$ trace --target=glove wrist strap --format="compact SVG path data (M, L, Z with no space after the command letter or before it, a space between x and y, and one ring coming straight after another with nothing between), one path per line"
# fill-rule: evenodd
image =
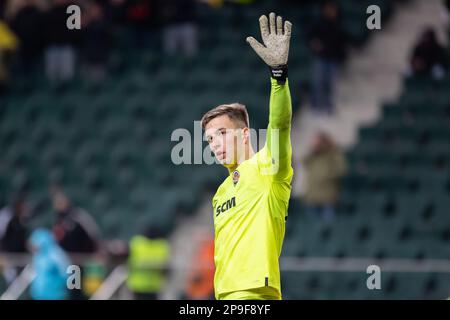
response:
M276 66L270 66L271 77L276 80L277 80L278 84L283 85L284 85L288 76L288 68L287 63L286 65Z

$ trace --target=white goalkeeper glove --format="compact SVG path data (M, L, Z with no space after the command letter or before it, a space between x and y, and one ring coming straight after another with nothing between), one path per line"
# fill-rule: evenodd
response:
M269 19L264 15L260 17L259 21L260 23L261 35L264 45L259 42L253 37L247 37L247 41L255 51L270 68L272 77L277 80L279 84L284 84L287 77L287 67L291 34L292 24L288 21L284 21L284 31L283 28L283 20L281 16L276 17L275 13L271 12L269 16Z

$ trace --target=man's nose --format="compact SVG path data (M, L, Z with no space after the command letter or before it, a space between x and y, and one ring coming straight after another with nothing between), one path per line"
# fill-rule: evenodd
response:
M215 151L219 150L220 146L220 144L218 140L219 139L213 139L212 143L211 144L211 148L213 152L217 152Z
M213 146L213 151L216 153L220 148L220 147L219 143L214 143Z

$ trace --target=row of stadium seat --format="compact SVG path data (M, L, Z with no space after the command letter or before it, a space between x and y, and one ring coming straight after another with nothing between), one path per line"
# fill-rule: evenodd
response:
M450 284L450 275L438 273L401 273L382 271L380 279L380 289L369 290L367 286L367 280L370 275L365 272L367 270L362 270L358 272L303 272L301 273L289 272L284 273L282 277L282 286L284 294L283 298L288 299L300 299L304 300L315 299L374 300L384 299L411 300L445 300L449 296L448 292L448 288Z
M342 193L336 209L337 215L333 221L324 221L317 217L310 217L299 199L292 199L289 205L289 213L283 255L305 257L340 257L385 258L406 258L420 261L424 259L449 259L450 217L447 212L450 205L450 157L449 132L450 98L445 85L449 79L438 82L428 78L405 78L405 89L399 101L385 105L380 119L376 124L361 129L358 143L348 153L349 171L342 181ZM449 274L432 273L392 273L382 279L382 290L368 291L365 282L368 276L364 273L309 272L293 273L283 273L286 298L308 299L444 299L448 297ZM422 91L417 95L417 87Z

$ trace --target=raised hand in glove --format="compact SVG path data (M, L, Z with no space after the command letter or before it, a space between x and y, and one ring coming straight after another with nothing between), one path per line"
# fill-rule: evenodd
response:
M272 77L277 80L279 84L284 84L287 77L287 69L289 49L292 25L289 21L284 21L284 31L283 28L283 20L281 16L276 17L275 13L271 12L269 16L269 19L264 15L260 17L259 21L260 23L261 35L264 45L259 42L254 37L247 37L247 41L255 51L270 68Z

